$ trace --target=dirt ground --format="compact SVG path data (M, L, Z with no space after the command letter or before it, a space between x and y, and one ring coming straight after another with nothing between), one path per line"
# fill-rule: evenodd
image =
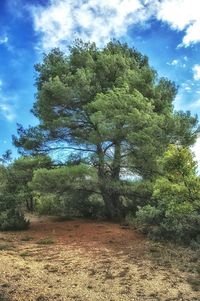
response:
M32 218L31 226L28 231L0 233L0 301L44 301L48 300L57 301L127 301L160 300L165 301L180 300L189 301L200 300L200 253L183 248L176 248L172 245L153 243L126 226L111 223L77 220L58 222L51 218Z

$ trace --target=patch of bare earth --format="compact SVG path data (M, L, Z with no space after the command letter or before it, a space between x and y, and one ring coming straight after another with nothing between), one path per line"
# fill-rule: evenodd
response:
M199 254L189 250L168 245L154 244L148 241L133 230L116 224L78 220L61 222L48 218L32 218L30 230L23 232L16 232L0 233L0 301L65 301L69 300L84 301L125 301L160 300L165 301L180 300L189 301L200 300L200 263Z

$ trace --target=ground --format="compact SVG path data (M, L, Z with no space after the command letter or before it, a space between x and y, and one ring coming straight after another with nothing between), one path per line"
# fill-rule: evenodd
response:
M33 217L29 231L0 233L0 301L44 301L48 300L57 301L127 301L160 300L165 301L180 300L189 301L200 300L200 254L196 251L167 244L160 244L151 242L134 230L122 225L110 223L80 220L64 221L58 221L52 218L39 218Z

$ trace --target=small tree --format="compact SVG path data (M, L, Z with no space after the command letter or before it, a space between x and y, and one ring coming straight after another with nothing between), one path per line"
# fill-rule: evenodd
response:
M6 167L1 165L0 168L0 230L22 230L27 228L29 224L29 222L25 219L24 214L22 208L21 200L20 199L16 193L16 184L9 167Z
M200 239L200 179L197 175L197 166L189 149L174 145L171 145L160 162L163 169L163 176L157 179L155 183L154 188L152 204L141 208L137 214L137 220L144 230L150 233L153 237L170 239L187 243L192 241Z
M31 182L33 177L34 171L35 171L40 168L45 168L49 169L52 165L52 160L47 156L42 155L44 156L31 156L21 157L13 162L14 163L10 164L9 169L15 184L15 191L16 197L20 198L22 205L23 203L26 207L27 211L32 212L33 212L35 208L32 191L29 185L29 182Z
M92 200L92 195L98 195L100 194L97 188L97 177L96 170L90 166L83 164L76 165L70 165L49 170L45 169L40 169L35 171L33 179L30 185L34 192L37 200L37 208L40 214L55 214L60 216L83 215L88 217L94 215L93 209L95 210L100 209L103 215L103 206L102 202Z

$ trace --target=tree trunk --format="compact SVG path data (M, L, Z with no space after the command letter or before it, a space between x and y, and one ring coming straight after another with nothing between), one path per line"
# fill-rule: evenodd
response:
M105 189L104 188L102 194L105 204L105 214L107 219L112 220L119 221L121 217L121 213L120 208L118 201L118 195L117 195L114 193L110 193L109 190Z
M29 212L33 212L34 210L34 202L32 198L31 197L27 199L26 198L26 203L27 211Z
M118 191L118 186L120 174L121 152L121 147L119 142L115 144L114 156L111 168L111 172L107 174L105 168L104 155L103 151L100 146L98 146L97 151L99 159L98 173L100 190L105 204L105 214L108 219L113 220L118 220L121 218L122 212L121 208L120 195Z

